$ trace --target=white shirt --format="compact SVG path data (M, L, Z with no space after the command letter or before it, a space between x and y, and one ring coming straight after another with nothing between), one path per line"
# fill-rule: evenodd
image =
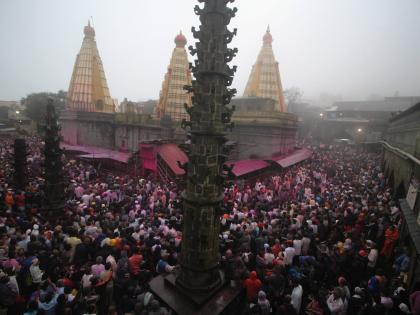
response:
M302 244L302 240L295 239L293 242L293 246L295 250L295 255L301 255Z
M83 204L88 205L89 205L89 204L92 199L92 195L84 194L81 198L83 202Z
M327 304L329 309L331 313L331 315L339 315L343 314L344 310L344 304L341 298L335 299L334 298L333 294L332 294L328 297L327 302Z
M43 272L39 267L38 265L31 265L30 268L30 272L32 279L33 283L41 283L42 281Z
M295 255L295 249L292 247L287 247L284 251L284 264L289 265L291 265L293 261L293 259Z
M311 239L307 237L303 237L302 240L302 251L305 256L308 252L310 247Z
M388 309L392 309L393 305L393 301L390 297L386 297L382 296L381 299L381 304L382 304Z
M93 276L92 274L84 274L82 277L82 284L83 288L87 288L91 286L91 282L90 281Z
M376 265L376 264L378 257L378 250L376 249L371 249L368 255L368 267L374 268Z
M274 254L270 253L265 253L264 258L264 259L267 264L271 264L275 258Z
M294 287L294 288L291 295L291 303L297 314L301 313L300 312L301 305L302 299L303 290L301 285L296 286L298 287Z

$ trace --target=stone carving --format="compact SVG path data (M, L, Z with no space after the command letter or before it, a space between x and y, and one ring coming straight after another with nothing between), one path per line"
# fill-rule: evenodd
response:
M184 229L180 259L180 270L176 280L176 285L192 294L211 294L224 284L219 269L219 247L218 243L220 216L223 212L221 205L223 198L224 186L232 175L233 165L225 166L230 147L225 145L227 140L225 131L234 127L231 118L235 107L226 107L237 90L227 88L232 84L233 76L236 70L236 66L230 67L226 64L236 56L238 49L226 47L237 33L236 29L229 31L226 27L237 12L237 8L230 8L226 5L234 0L197 0L205 6L197 6L193 9L200 18L201 24L199 30L192 28L193 37L200 40L194 47L190 47L190 52L198 58L190 66L195 78L191 85L183 88L190 93L194 93L192 100L193 106L186 111L190 116L190 122L183 121L182 126L189 129L190 140L186 151L189 157L189 163L178 166L186 170L187 186L182 196L183 200Z

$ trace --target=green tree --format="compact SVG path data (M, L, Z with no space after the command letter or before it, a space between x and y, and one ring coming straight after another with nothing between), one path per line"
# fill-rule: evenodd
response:
M35 93L30 94L26 97L21 100L21 104L25 106L25 115L29 118L33 120L40 125L44 124L45 117L46 113L46 106L50 97L58 113L62 111L65 107L66 92L61 90L56 93L45 92Z
M283 93L287 103L289 112L293 112L296 106L296 105L300 103L302 99L303 93L299 88L295 87L291 87L291 88L285 90Z

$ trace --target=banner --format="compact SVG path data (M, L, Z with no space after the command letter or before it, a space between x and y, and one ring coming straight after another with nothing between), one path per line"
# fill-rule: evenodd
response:
M414 209L416 201L419 188L419 183L416 179L412 178L410 184L409 188L407 193L406 200L412 211L413 210L414 212Z

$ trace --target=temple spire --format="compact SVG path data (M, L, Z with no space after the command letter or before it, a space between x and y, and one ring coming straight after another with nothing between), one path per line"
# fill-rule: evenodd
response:
M158 103L156 110L156 117L161 118L164 116L169 116L174 121L181 121L188 118L185 106L190 107L191 105L191 94L188 93L182 88L186 85L191 85L191 72L189 69L188 57L185 48L187 41L181 30L180 33L175 37L174 41L176 46L173 51L168 68L163 81Z
M277 110L285 113L287 109L284 98L283 91L278 62L276 61L272 47L273 38L271 34L269 24L263 38L263 45L258 56L257 60L252 69L244 94L245 97L253 97L270 98L275 101Z
M67 95L66 106L68 110L76 111L103 112L113 113L115 110L115 105L110 95L102 62L97 47L95 39L95 31L88 19L88 23L84 28L84 37L80 51L76 59Z

